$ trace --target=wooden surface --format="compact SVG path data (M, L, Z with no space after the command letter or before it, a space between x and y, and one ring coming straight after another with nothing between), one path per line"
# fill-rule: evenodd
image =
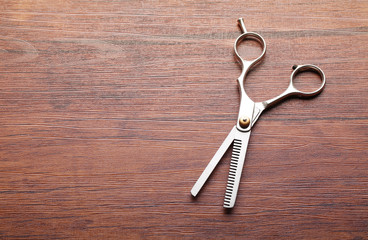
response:
M220 239L368 239L368 56L368 1L138 1L61 1L2 0L0 6L0 135L0 238L5 239ZM198 197L194 200L189 193L191 188L236 121L239 101L236 79L241 69L234 58L233 43L240 33L235 20L244 16L247 29L262 34L268 45L266 59L247 77L246 88L250 96L257 101L267 99L280 93L286 88L293 64L311 63L320 66L327 76L327 86L322 94L310 100L291 99L264 113L252 132L236 206L231 212L225 212L222 207L231 152L227 153Z

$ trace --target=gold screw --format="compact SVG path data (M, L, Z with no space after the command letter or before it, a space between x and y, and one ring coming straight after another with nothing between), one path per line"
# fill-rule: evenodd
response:
M239 125L243 128L247 128L249 126L250 122L250 118L247 117L247 116L243 116L239 118Z

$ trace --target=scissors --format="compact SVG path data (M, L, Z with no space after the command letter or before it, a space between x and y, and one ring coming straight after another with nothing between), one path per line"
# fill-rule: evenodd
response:
M255 66L262 61L266 52L266 43L262 36L254 32L247 32L244 21L242 18L238 19L242 34L236 40L234 46L235 55L242 67L242 72L238 79L239 89L241 97L238 118L237 122L223 142L191 190L191 193L195 198L229 147L233 143L232 155L231 160L223 207L226 208L233 208L235 204L245 158L252 128L264 110L265 110L286 98L294 96L305 98L315 96L322 92L326 82L324 73L319 67L310 64L304 65L294 65L288 88L278 96L263 102L253 102L245 91L244 84L247 73ZM319 88L314 91L308 92L301 91L296 88L294 82L296 75L305 71L312 71L318 74L321 79L321 84ZM237 50L240 43L245 40L254 40L260 43L263 49L261 55L252 60L243 60Z

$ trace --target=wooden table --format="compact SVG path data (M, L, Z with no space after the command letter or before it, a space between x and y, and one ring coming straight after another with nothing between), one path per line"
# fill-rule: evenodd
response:
M134 1L70 1L2 0L0 9L0 126L0 239L280 239L368 239L368 56L368 1ZM233 55L233 43L240 33L236 20L244 16L247 29L262 34L269 47L264 61L247 76L246 88L250 96L257 101L268 99L282 92L287 85L293 64L311 63L320 66L326 74L327 84L323 94L309 100L291 99L266 112L253 129L235 209L226 213L222 206L231 152L227 152L199 196L194 199L190 194L191 188L236 121L239 103L237 80L241 70ZM309 78L312 84L319 85L314 75L303 75L299 80ZM259 49L251 45L253 54Z

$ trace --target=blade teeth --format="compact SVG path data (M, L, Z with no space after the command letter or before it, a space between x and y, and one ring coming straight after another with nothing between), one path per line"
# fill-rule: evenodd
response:
M239 157L241 149L242 144L242 140L236 139L235 139L233 143L233 148L231 160L230 165L228 180L226 189L225 194L224 203L224 207L230 207L231 200L233 197L233 191L235 182L235 178L238 165Z

